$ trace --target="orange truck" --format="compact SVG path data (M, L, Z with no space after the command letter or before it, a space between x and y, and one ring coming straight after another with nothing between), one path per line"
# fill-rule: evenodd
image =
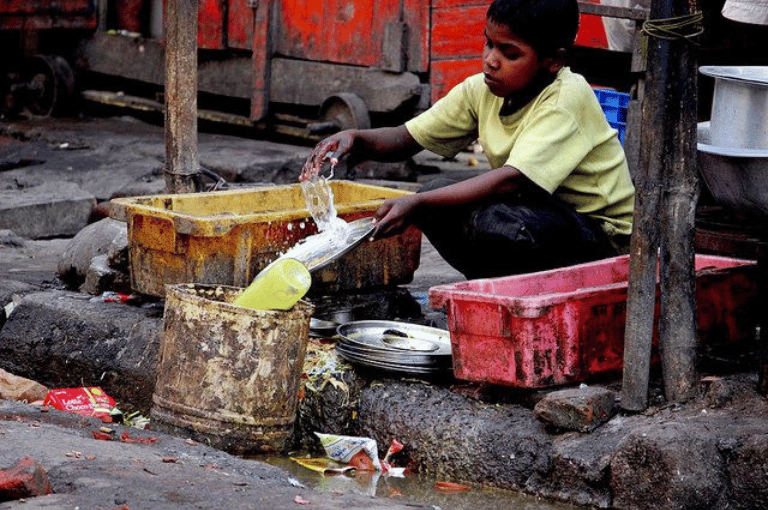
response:
M319 131L400 121L434 102L465 77L481 70L482 29L489 0L198 0L198 69L199 107L217 118L249 126L271 120L314 119L305 127ZM73 91L73 76L84 79L88 88L100 87L101 93L90 92L89 99L119 98L104 91L118 87L124 102L134 94L144 97L144 106L162 104L164 57L163 20L166 0L6 0L0 2L0 43L11 50L0 91L5 97L5 108L18 108L30 100L37 114L53 113ZM601 16L583 13L576 46L609 53Z

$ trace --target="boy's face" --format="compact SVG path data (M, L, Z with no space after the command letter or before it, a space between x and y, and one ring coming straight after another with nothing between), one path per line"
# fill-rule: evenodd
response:
M505 97L526 88L543 69L549 72L557 72L560 66L553 58L545 58L540 60L537 51L511 31L507 26L488 20L485 29L485 44L483 52L483 71L486 84L494 95L501 97Z

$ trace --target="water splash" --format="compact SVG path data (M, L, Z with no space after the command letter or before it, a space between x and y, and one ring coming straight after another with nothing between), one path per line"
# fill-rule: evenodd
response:
M349 226L347 222L338 217L334 202L334 196L333 191L328 182L333 176L336 164L331 164L330 175L326 178L319 173L313 173L307 180L299 180L304 195L307 208L316 224L319 232L326 233L328 241L342 246L346 241L349 234Z

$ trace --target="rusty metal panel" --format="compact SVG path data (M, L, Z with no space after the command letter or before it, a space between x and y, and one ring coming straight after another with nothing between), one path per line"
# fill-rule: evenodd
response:
M485 12L491 3L490 1L476 0L471 1L459 0L432 0L432 7L435 9L446 8L469 7L475 6L476 7L483 7L482 19L485 19Z
M327 0L320 2L316 0L279 0L276 26L279 31L276 38L275 51L283 55L303 59L366 66L380 66L384 58L382 47L387 25L400 22L400 0L359 0Z
M24 0L4 0L0 2L0 15L8 14L9 15L34 14L57 15L77 13L75 14L95 14L96 10L95 4L95 0L38 0L34 1Z
M469 76L482 71L482 63L479 56L475 58L433 61L431 65L431 101L433 103L445 95L453 87Z
M37 30L60 29L77 29L94 30L97 25L97 20L95 16L68 15L52 17L47 15L13 16L6 16L0 15L0 30Z
M484 41L483 36L488 2L476 2L466 3L455 0L435 0L433 4L431 24L430 69L431 99L434 103L465 78L482 70L481 58Z
M431 60L450 59L455 59L463 57L480 57L484 43L485 14L487 9L487 5L471 5L462 7L440 8L434 8L432 14L432 35Z
M227 26L226 43L229 48L242 49L252 49L252 35L254 18L253 13L253 8L249 6L247 0L228 0L227 17Z
M407 70L413 72L425 72L429 70L430 32L430 4L429 0L404 0L403 11L403 20L407 29L407 46L406 50L407 58Z
M204 49L222 49L226 47L225 22L225 18L226 14L224 0L198 0L198 47Z
M39 0L32 2L28 0L1 0L0 5L0 30L40 30L56 28L79 29L95 29L97 24L95 0Z

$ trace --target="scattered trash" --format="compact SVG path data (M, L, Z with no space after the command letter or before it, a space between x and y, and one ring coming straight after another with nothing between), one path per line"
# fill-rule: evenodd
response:
M121 442L129 443L148 444L152 444L158 441L158 438L155 436L144 436L138 437L130 436L128 432L124 430L120 437Z
M294 502L301 505L306 505L310 504L310 501L307 500L298 495L294 498Z
M313 458L299 458L291 457L291 459L300 465L308 469L324 474L339 474L356 469L352 466L343 464L328 458L317 459Z
M148 444L152 444L158 441L158 438L154 436L147 436L137 437L131 436L126 430L120 434L119 438L120 442L129 443ZM92 431L92 437L97 440L112 441L116 439L113 430L102 428L101 429ZM163 460L163 462L171 462L169 461Z
M308 459L292 458L299 464L309 469L323 473L343 473L349 471L362 471L383 473L387 476L404 477L405 468L398 468L391 465L390 457L403 449L403 444L393 439L383 461L379 460L378 455L377 442L373 439L361 437L326 434L315 432L326 452L328 459Z
M473 489L471 487L463 484L453 482L443 481L439 481L435 483L434 488L439 491L445 493L458 493L471 491Z
M383 460L382 459L382 464L386 471L391 471L401 469L404 471L404 468L395 468L391 465L390 460L391 456L396 454L400 452L405 446L397 440L393 438L386 454Z
M97 440L109 441L113 440L113 436L112 433L106 432L99 430L98 431L94 430L93 432L92 430L92 437Z
M134 428L141 429L146 429L150 422L149 418L142 415L137 411L128 415L123 418L123 425Z
M98 296L93 297L88 301L95 302L102 302L119 303L124 304L139 299L137 295L131 294L127 294L119 293L112 291L106 291Z
M53 389L49 391L43 402L43 406L50 406L56 409L86 416L99 418L106 423L117 421L122 417L122 413L116 408L114 400L99 387L82 387L80 388L65 388Z
M325 434L315 432L319 439L328 457L338 462L354 465L357 469L382 471L382 466L378 457L377 444L374 439L360 437Z
M16 303L13 301L8 302L3 308L4 315L5 319L9 318L16 306Z

